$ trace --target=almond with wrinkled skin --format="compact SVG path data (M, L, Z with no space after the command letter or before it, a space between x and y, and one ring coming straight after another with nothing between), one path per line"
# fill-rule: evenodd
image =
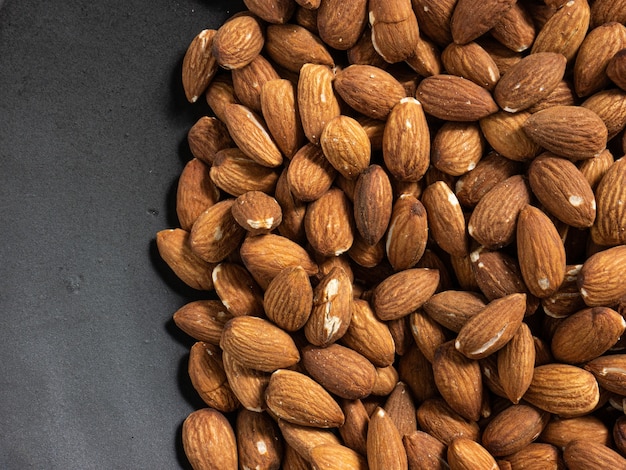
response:
M504 14L511 8L515 1L511 0L492 0L488 1L466 0L458 0L454 8L451 19L450 28L453 39L456 44L466 44L481 36L497 24Z
M194 289L201 290L213 290L213 283L211 274L215 264L206 262L192 251L189 240L189 232L179 228L174 229L167 229L157 232L156 239L157 248L161 257L180 280Z
M626 469L626 459L614 450L607 446L590 441L580 439L575 439L566 446L563 452L563 457L568 469L573 470L600 470L609 468L614 469Z
M313 304L310 316L304 328L304 332L308 341L313 345L324 347L331 345L345 334L351 321L353 296L352 291L352 285L348 276L343 268L335 266L322 279L313 292Z
M517 218L522 208L530 202L530 192L525 179L522 175L514 175L499 183L486 193L477 204L471 215L467 226L469 235L482 245L490 249L496 249L510 244L514 240Z
M413 56L404 61L420 76L425 77L439 74L442 72L443 66L441 62L439 51L436 46L431 40L420 35L415 45L415 50Z
M531 159L537 155L540 150L540 146L530 139L523 129L523 124L532 114L527 111L522 111L514 113L504 111L503 110L479 120L480 128L485 138L491 147L501 155L511 160L518 161L526 161Z
M215 291L223 304L233 316L240 316L245 315L256 316L260 316L264 314L261 289L244 267L237 264L226 262L222 262L213 269L212 277Z
M622 24L615 21L603 24L591 30L586 36L581 45L575 60L573 75L575 90L579 97L590 95L606 87L609 83L609 78L606 73L607 64L617 52L626 47L626 27Z
M435 353L432 364L435 382L441 395L449 406L461 416L472 421L479 421L483 395L481 370L478 362L468 358L455 349L454 341L449 341L438 347Z
M324 444L314 447L311 451L311 464L314 469L319 470L331 470L340 465L342 469L349 470L367 470L367 461L363 456L346 446L335 444Z
M522 53L514 51L510 49L488 35L484 35L475 40L476 42L482 46L489 54L498 67L501 76L505 74L514 64L518 62L524 57Z
M418 181L425 175L430 163L430 154L431 145L426 118L421 104L415 98L403 98L393 109L389 115L384 130L382 146L384 163L387 169L392 176L401 181Z
M408 386L414 399L417 404L439 395L435 383L432 365L421 351L415 346L411 346L400 358L398 362L398 378Z
M416 98L423 104L425 112L442 120L455 121L475 121L494 113L498 111L498 106L488 91L471 81L457 76L445 74L440 74L425 78L417 87Z
M257 113L261 113L261 90L266 82L280 79L280 76L271 63L261 55L257 55L250 63L231 72L234 92L240 104L246 106Z
M236 423L236 436L239 460L239 465L243 468L262 468L270 470L276 470L280 467L283 451L283 443L278 427L268 414L255 412L248 410L242 410L237 414Z
M277 201L272 197L260 191L248 191L237 198L231 208L232 215L239 225L252 235L256 235L270 232L280 225L282 218L282 211Z
M437 349L441 345L447 341L447 335L442 325L438 323L429 315L424 312L423 309L418 309L410 315L410 325L413 338L417 346L427 359L432 363Z
M231 70L243 67L251 62L254 58L258 56L262 49L264 44L264 35L259 22L252 14L242 14L233 17L225 22L216 32L212 45L212 53L219 65L224 68Z
M596 196L597 208L596 219L591 229L591 236L594 242L600 245L606 245L611 246L626 243L626 158L620 158L613 163L606 171L599 182L595 192Z
M426 209L428 216L428 223L432 237L441 249L454 256L463 256L467 254L468 246L468 238L466 232L465 219L460 205L456 196L444 181L439 181L432 184L425 189L422 196L422 201Z
M347 50L354 46L363 32L367 23L367 0L361 0L349 2L345 2L338 0L325 0L321 2L317 11L317 25L320 37L323 41L331 47L338 50Z
M229 194L236 197L248 191L256 190L268 193L273 193L279 176L276 170L259 164L245 155L242 151L237 148L230 148L221 150L215 155L215 159L210 169L210 176L215 186Z
M287 158L291 158L304 143L305 139L298 108L297 103L295 86L289 80L283 79L267 81L261 88L261 108L263 117L270 132L279 149Z
M566 59L562 54L550 52L541 52L528 55L510 68L498 82L494 90L494 97L499 106L505 111L513 113L524 110L548 96L563 78L566 65Z
M535 296L531 295L522 277L518 260L514 257L501 250L492 251L486 250L481 246L470 254L471 267L478 287L488 300L492 300L516 293L523 293L527 295L525 315L532 315L537 309L539 305L539 301Z
M422 256L425 250L428 239L428 229L427 214L424 206L415 196L402 194L394 203L386 237L385 250L389 261L396 272L414 267Z
M358 121L348 116L341 115L335 117L328 122L324 127L319 140L325 156L335 169L345 177L349 179L355 179L367 168L370 162L371 152L371 145L368 137L365 131Z
M545 412L528 405L521 404L510 406L495 416L487 425L482 434L482 443L489 452L496 457L501 457L512 454L519 451L537 439L546 425L550 415Z
M367 438L367 459L370 470L387 470L392 468L399 470L408 470L408 465L407 456L402 442L402 438L391 418L383 408L378 407L372 415L369 422Z
M452 42L452 36L450 30L450 24L456 0L445 0L436 2L432 2L428 0L412 0L413 8L417 18L419 26L422 32L440 46L444 47L448 44Z
M623 281L626 277L626 245L621 245L601 251L591 256L584 262L578 277L577 283L583 299L588 306L611 306L618 302L620 298L626 295L626 285Z
M223 260L238 247L245 234L245 230L236 222L232 215L231 210L235 200L231 198L223 200L211 206L202 213L195 221L191 231L189 241L191 249L198 257L210 263L218 263Z
M185 420L182 427L182 441L185 454L190 463L195 470L238 470L237 444L234 432L227 418L219 411L209 408L205 408L192 412Z
M614 346L626 328L626 322L618 312L607 307L587 308L575 313L562 321L557 327L552 337L551 348L556 361L573 364L577 364L589 361L598 357Z
M565 417L573 417L587 414L594 409L599 400L599 394L598 383L592 374L581 368L572 365L553 363L535 367L533 379L529 388L522 399L541 409Z
M417 20L411 6L411 0L368 0L368 15L374 48L387 62L392 63L402 62L413 55L412 45L418 41L419 31Z
M544 298L553 294L561 285L565 277L566 261L565 249L555 226L545 213L533 206L528 205L520 211L517 224L517 245L521 274L530 292L537 297Z
M368 23L358 41L351 48L346 51L347 58L350 65L368 65L383 69L387 68L389 65L376 51L372 43L372 39L371 30Z
M334 118L340 115L340 107L333 89L334 72L327 66L318 64L307 63L301 67L297 89L297 100L304 133L311 143L318 144L325 126Z
M460 330L454 344L457 350L470 359L481 359L502 348L514 336L522 321L526 310L526 294L516 293L492 301L483 309L467 321Z
M466 322L473 316L485 308L486 304L482 296L474 292L448 290L437 293L430 298L423 306L424 310L436 321L443 326L453 331L458 333Z
M582 106L593 111L602 119L606 126L608 134L607 138L609 141L625 128L626 124L626 92L618 89L604 89L588 97L581 105Z
M601 387L614 393L621 395L626 395L626 355L622 354L610 354L595 358L585 364L584 368L593 374Z
M614 158L611 152L607 149L603 150L596 158L584 160L579 163L578 167L585 177L594 191L604 175L612 165L614 162Z
M212 51L216 30L206 29L197 34L188 47L183 59L182 70L182 83L186 98L191 103L195 103L201 94L202 95L217 72L218 68L218 64Z
M314 34L301 26L292 24L269 25L266 32L265 49L269 57L277 64L290 71L298 73L303 65L307 63L325 65L330 67L334 66L334 61L323 42Z
M441 442L427 433L422 431L417 431L403 437L403 441L408 458L409 470L416 470L422 469L426 470L444 470L446 467L445 461L446 455L446 446Z
M355 299L352 304L352 311L351 320L348 329L339 342L351 348L365 357L377 367L385 367L392 364L395 356L395 350L393 340L387 325L376 318L372 309L366 300L359 299Z
M536 33L535 26L532 18L525 5L517 2L503 15L490 31L492 36L501 43L513 51L520 52L524 51L531 47L535 39Z
M246 367L266 372L272 372L280 368L292 366L300 360L300 354L291 337L281 329L266 320L257 317L243 316L233 318L225 325L219 347L232 356L234 360Z
M310 315L313 301L313 292L308 275L301 266L292 266L284 269L270 282L264 294L263 305L268 318L286 331L296 331L305 325Z
M233 142L224 123L215 117L203 116L189 129L187 136L187 141L193 156L198 159L209 165L213 163L216 153L220 150L234 146Z
M340 440L332 430L319 427L314 427L295 424L283 419L278 419L278 424L282 435L289 447L296 451L308 463L311 459L311 452L316 446L327 444L341 444ZM310 470L310 466L305 467Z
M447 453L447 459L451 470L498 470L499 467L493 456L482 446L478 442L465 438L457 438L448 446Z
M626 91L626 50L622 49L613 56L607 64L606 73L610 80L623 90Z
M569 79L565 79L560 81L550 94L527 109L530 113L534 113L549 107L562 105L569 106L577 104L577 101L575 95L573 83Z
M509 463L511 470L519 470L523 469L534 470L558 470L564 467L560 450L553 445L535 442L513 454L506 456L503 461Z
M475 168L459 178L455 185L455 193L459 201L464 207L473 208L483 196L494 186L498 183L512 176L521 172L521 168L519 164L492 151L483 157L477 164Z
M208 343L196 342L190 349L188 365L188 373L192 384L195 390L203 401L209 406L223 412L231 412L235 410L239 407L239 402L232 390L225 374L223 364L217 347Z
M176 210L181 229L191 230L193 224L199 215L212 205L219 201L220 193L210 178L210 168L200 160L193 158L185 166L179 177L176 196Z
M337 173L335 169L324 155L321 147L308 143L295 153L287 169L287 179L289 187L294 197L302 201L307 202L313 201L318 199L329 190L334 180Z
M376 245L382 238L387 230L392 212L392 205L393 197L391 184L386 172L378 165L371 165L360 174L357 180L354 192L354 217L356 228L368 245Z
M626 23L626 5L623 0L601 0L592 2L591 11L591 26L593 28L612 21L616 21L623 24Z
M238 103L237 99L235 95L231 77L227 74L218 74L210 83L207 88L205 94L205 100L215 115L221 122L225 122L225 115L224 110L227 104L233 104Z
M329 392L342 398L353 400L363 398L369 395L373 388L376 377L376 371L373 365L363 356L349 348L335 343L323 348L310 346L305 347L302 351L302 364L308 373Z
M219 300L197 300L187 303L176 311L173 316L173 320L177 327L198 341L206 342L218 346L224 324L233 317Z
M261 165L269 167L277 167L282 163L283 159L282 155L272 138L262 118L248 107L238 104L230 104L225 107L225 114L226 124L233 140L242 152L250 158Z
M438 270L423 268L411 268L394 274L388 277L374 289L372 304L377 317L384 321L400 318L409 314L424 304L433 294L439 282L439 274Z
M377 377L372 391L372 395L385 397L390 394L399 380L399 374L393 365L385 367L377 367L376 370Z
M394 106L406 96L405 88L392 75L377 67L354 64L349 66L337 73L334 83L335 90L344 101L353 109L369 117L376 119L385 120Z
M361 234L357 232L353 243L350 249L347 253L348 255L354 262L363 267L375 268L377 266L384 260L384 245L380 240L376 244L371 245L365 240Z
M534 159L528 169L528 181L533 192L542 204L554 217L571 226L579 228L589 228L595 220L596 208L595 198L591 187L585 177L571 161L557 157L547 152Z
M531 383L534 369L536 353L532 333L526 323L522 323L515 334L511 339L497 354L497 362L498 374L502 388L511 402L515 404L519 402Z
M345 419L342 411L338 404L324 388L312 379L301 373L285 369L279 369L272 374L265 394L267 405L274 415L292 423L307 426L322 428L331 428L341 426Z
M287 22L292 16L296 6L292 0L273 0L271 3L263 0L244 0L245 6L253 13L269 23L281 24Z
M337 188L332 188L319 198L308 206L304 221L305 230L308 240L315 251L324 256L337 256L349 250L354 240L354 224L353 209L344 192Z
M291 191L287 179L287 169L284 169L277 181L274 196L281 207L282 217L282 221L277 229L279 234L293 241L300 242L305 239L304 224L304 218L306 211L306 203L296 198Z
M338 431L344 444L348 447L362 455L366 455L367 428L369 421L369 415L362 401L363 400L344 400L340 403L345 417L345 421L343 425L339 427Z
M223 367L231 390L245 409L256 412L260 412L266 409L264 393L270 378L270 373L250 368L243 365L236 360L227 352L223 350L222 357Z
M571 0L566 3L552 15L538 32L531 50L531 54L542 52L554 52L563 54L569 62L574 58L587 33L590 19L590 8L587 0Z
M417 417L420 428L446 445L450 445L456 438L466 438L477 441L481 432L476 422L467 420L456 413L452 409L442 398L432 398L423 402L418 408L417 413Z
M477 84L489 90L493 90L500 79L500 73L495 63L491 57L480 45L475 42L470 42L463 45L453 43L449 44L441 53L441 61L448 74L456 75L472 81Z
M583 438L581 439L590 440L607 446L610 442L610 432L605 423L598 417L590 415L571 418L560 418L557 416L552 416L540 436L539 440L543 442L548 443L559 448L564 448L571 440Z
M274 234L267 234L253 237L247 237L242 244L240 250L240 255L245 266L262 288L265 289L271 280L287 267L301 265L307 274L312 275L318 273L318 267L305 250L298 244L284 237Z
M478 123L474 122L461 122L447 121L437 131L432 142L431 161L435 168L449 175L456 176L460 176L472 170L482 158L485 148L485 142Z
M402 437L413 433L417 431L416 409L414 401L409 388L404 382L398 382L388 397L384 405L384 409L391 418Z

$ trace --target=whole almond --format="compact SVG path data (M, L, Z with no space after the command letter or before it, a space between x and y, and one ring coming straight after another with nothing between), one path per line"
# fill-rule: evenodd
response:
M272 374L266 392L266 402L271 412L280 418L295 424L323 428L331 428L341 426L344 421L344 415L338 404L324 388L312 379L301 373L285 369L279 369Z
M270 377L270 373L250 368L243 365L236 360L227 352L223 350L222 355L223 368L230 387L232 391L244 408L258 413L266 409L264 394Z
M203 470L237 470L238 466L237 445L234 431L227 418L217 410L210 408L204 408L193 412L183 421L182 432L182 441L185 454L194 469Z
M465 220L460 204L456 196L444 181L439 181L432 184L425 189L422 197L422 201L426 208L428 216L428 222L432 237L441 249L454 256L463 256L467 254L468 244L468 239L466 231Z
M443 65L448 73L466 78L491 91L496 85L500 78L500 73L495 63L489 54L480 45L475 42L471 42L461 45L454 43L449 44L442 52L441 57Z
M445 0L434 3L427 0L413 0L412 2L419 26L422 32L440 46L445 46L452 42L452 36L450 30L450 23L456 2L456 0Z
M519 402L531 383L534 369L536 353L531 330L526 323L522 323L515 334L511 339L497 354L497 362L498 374L502 388L511 402L515 404Z
M340 50L346 50L354 46L360 37L364 30L367 22L367 1L361 0L350 2L344 2L336 0L325 0L321 2L317 11L317 24L319 31L320 38L332 48Z
M199 290L209 290L213 289L213 283L211 274L215 264L206 262L192 251L189 240L189 232L179 228L174 229L168 229L157 232L156 237L157 248L160 256L181 281L193 288Z
M220 347L242 365L253 369L270 372L283 367L289 367L297 363L300 359L300 354L291 337L285 332L268 321L258 317L243 316L232 319L225 325L220 343Z
M216 153L220 150L234 146L233 142L224 123L216 117L202 116L189 130L187 136L187 140L190 150L194 157L209 165L213 163Z
M295 7L294 2L286 0L275 0L270 3L262 0L244 0L245 6L253 13L269 23L276 23L280 24L284 23L290 19L294 12Z
M209 84L205 93L205 98L207 103L215 115L221 122L225 122L225 115L224 110L226 105L239 103L235 95L232 80L229 74L218 74Z
M602 178L614 162L614 158L611 152L607 149L603 150L596 158L584 160L579 163L578 167L585 177L594 191Z
M377 119L385 120L393 108L406 94L404 87L390 74L377 67L366 65L355 65L349 66L337 73L334 83L335 90L346 103L355 110L367 116Z
M437 349L441 345L446 342L447 334L443 326L438 323L430 316L423 311L423 309L418 309L410 315L410 325L413 338L417 346L427 359L432 363Z
M334 66L334 61L324 44L318 36L301 26L293 24L274 24L268 26L266 32L265 50L270 58L277 64L290 71L298 73L303 65L307 63L325 65L330 67Z
M439 74L442 72L443 66L441 62L439 50L436 45L430 39L420 35L415 45L415 50L413 56L404 61L420 76L425 77Z
M626 246L622 245L601 251L591 256L584 262L578 277L578 286L584 301L589 306L607 306L615 304L622 296L626 295L626 285L622 281L626 275L626 266L625 262L626 256Z
M257 113L261 113L261 92L263 87L268 81L279 80L280 76L271 63L261 55L257 55L249 64L231 71L231 74L234 91L240 104L246 106Z
M396 271L407 269L415 266L424 253L428 239L428 227L426 210L421 202L412 195L401 195L394 203L386 237L386 243L385 248L388 260Z
M480 120L480 128L485 138L492 148L501 155L515 161L523 161L530 160L540 152L540 146L530 139L523 129L524 122L532 115L528 111L523 111L512 113L505 111L501 111L481 119Z
M515 453L504 457L504 462L509 462L511 470L523 469L525 467L530 469L535 468L538 470L541 468L550 469L558 469L563 468L563 464L561 451L553 445L535 442L528 445L522 449Z
M177 327L198 341L206 342L214 345L218 345L224 325L232 316L223 304L218 300L198 300L187 303L176 311L173 316L173 320Z
M205 29L196 35L189 45L183 59L182 70L182 83L186 98L189 102L193 103L197 101L198 97L202 95L217 72L218 68L218 64L212 50L216 31L211 29Z
M234 263L222 262L213 269L212 277L215 291L223 304L233 316L240 316L245 315L256 316L260 316L264 314L263 303L263 294L259 286L243 266Z
M582 439L589 440L603 444L608 445L610 441L610 432L605 423L597 417L590 415L571 418L560 418L556 416L551 417L541 434L539 440L543 442L548 443L559 448L564 448L571 440L583 438Z
M330 470L340 465L342 469L351 470L367 470L367 461L363 456L346 446L335 444L322 444L311 449L311 464L315 469L324 470Z
M529 405L520 404L510 406L495 416L485 428L482 437L482 443L491 454L497 457L501 457L512 454L519 451L537 439L546 425L550 415Z
M399 470L408 470L408 465L407 456L402 442L402 438L391 418L383 408L378 407L372 415L369 422L367 438L367 455L368 465L371 470L386 470L391 468Z
M473 122L454 122L450 121L444 123L438 130L432 142L431 160L433 165L439 170L448 175L456 176L460 176L472 170L482 158L485 148L485 140L477 123Z
M367 244L376 245L383 237L388 227L392 212L392 203L393 197L391 184L386 173L380 165L371 165L361 173L357 180L354 192L354 217L356 228Z
M326 124L336 117L340 115L340 106L335 96L333 87L334 73L328 66L318 64L306 63L300 70L297 92L298 105L304 132L309 141L315 144L320 143L321 136Z
M410 0L369 0L368 5L368 15L372 33L372 42L377 52L389 63L403 62L413 54L412 45L418 40L419 34L418 24Z
M179 178L176 196L176 211L181 228L185 230L191 230L193 224L199 215L212 205L219 201L220 195L219 191L210 178L210 168L203 162L196 158L192 158L185 166Z
M242 468L258 468L279 469L283 452L283 442L277 425L267 413L260 413L248 410L242 410L237 414L236 423L236 435L239 459L239 463Z
M296 92L295 87L289 80L283 79L271 80L263 85L261 89L261 105L262 115L271 134L278 147L287 158L291 158L304 143L305 138L297 105Z
M286 331L296 331L305 325L310 315L313 301L313 292L308 275L301 266L292 266L284 269L270 282L264 294L263 304L265 312L268 318Z
M338 188L332 188L319 198L308 206L304 221L305 230L308 240L315 251L324 256L337 256L351 248L354 238L354 224L353 209L344 192Z
M241 226L252 235L256 235L264 233L268 233L275 229L282 221L282 211L278 202L272 197L260 191L248 191L237 198L231 208L232 215L237 222Z
M621 89L626 91L626 80L625 76L626 66L626 51L622 50L616 53L610 60L607 65L606 72L607 76Z
M604 89L588 97L581 105L595 112L603 121L607 129L609 141L617 135L626 125L626 91L618 89Z
M441 470L445 470L446 446L441 442L424 431L417 431L403 437L404 444L408 459L409 469Z
M430 161L429 153L431 148L427 122L422 105L415 98L403 98L393 109L389 115L384 130L382 146L384 162L390 174L400 181L419 181L427 171Z
M626 243L626 191L626 158L620 158L613 163L605 172L596 189L597 213L596 219L591 230L591 236L594 242L601 245L614 245Z
M527 109L531 114L549 107L563 105L568 106L576 104L577 100L575 96L574 86L570 79L565 79L560 81L550 94Z
M354 450L362 455L366 455L367 429L369 422L369 414L361 400L347 400L345 399L340 402L345 418L345 422L338 430L341 437L346 446Z
M584 368L593 374L596 378L598 382L603 388L619 395L623 395L626 390L626 355L622 354L611 354L598 357L586 363Z
M311 452L315 447L325 444L341 444L341 442L333 430L319 427L314 427L307 425L301 425L290 422L284 419L278 419L279 428L286 443L302 457L308 463L311 459ZM304 468L310 470L310 464Z
M236 197L248 191L258 190L267 193L272 193L276 186L279 175L275 169L264 166L247 157L242 151L237 148L229 148L218 151L210 170L210 176L212 181L218 188L231 195Z
M458 0L454 9L451 20L450 27L454 42L458 44L466 44L482 35L496 25L500 19L512 6L516 2L509 0L499 1L493 0L487 1L465 0Z
M565 417L571 417L585 415L595 408L599 400L599 394L598 383L592 374L581 368L571 365L554 363L535 367L533 379L529 388L522 399L541 409Z
M341 115L335 117L328 122L324 127L319 140L325 156L335 169L345 177L349 179L355 179L367 168L370 162L371 152L371 145L368 137L365 131L358 121L348 116Z
M530 292L537 297L544 298L553 294L561 285L565 277L566 261L565 250L560 237L554 225L545 213L533 206L528 205L520 211L517 226L517 245L521 274Z
M231 18L222 25L217 31L213 40L212 49L212 53L215 59L220 66L227 69L236 69L244 66L250 63L259 54L263 47L264 43L264 38L260 23L253 15L247 14L243 14Z
M494 113L498 111L498 106L488 91L471 81L454 75L440 74L425 78L419 83L417 90L416 97L422 104L426 113L443 120L456 121L475 121Z
M514 51L521 52L526 50L531 47L536 35L536 31L532 16L525 5L516 2L500 19L494 26L491 31L491 35L502 44Z
M567 444L563 452L563 457L568 469L575 470L598 470L608 468L612 468L619 469L626 468L626 459L614 450L607 446L590 441L580 439L576 439Z
M486 305L484 297L474 292L448 290L434 294L423 306L424 310L436 321L443 326L455 332L459 332L464 324L473 316L485 308Z
M293 157L287 169L287 180L289 188L295 198L305 202L313 201L319 198L329 190L335 178L337 172L325 156L320 146L309 143L300 148Z
M467 420L459 415L441 398L432 398L423 402L418 408L417 413L417 417L420 428L446 445L450 445L456 439L462 437L477 441L479 439L480 429L476 422Z
M621 0L616 1L606 0L601 0L593 3L591 9L591 26L595 28L600 25L613 21L617 21L623 24L626 20L626 11L624 7L624 2Z
M394 274L388 277L375 288L373 295L373 307L378 318L384 321L395 319L408 315L424 304L434 293L439 282L439 274L438 270L423 268L411 268Z
M493 456L482 446L478 442L465 438L457 438L448 446L447 453L447 459L451 470L498 470L499 467Z

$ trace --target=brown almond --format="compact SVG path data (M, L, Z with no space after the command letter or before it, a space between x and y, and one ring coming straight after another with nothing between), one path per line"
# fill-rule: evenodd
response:
M500 1L492 0L488 1L466 0L459 0L455 5L451 20L450 27L452 36L455 43L460 44L466 44L484 34L497 24L502 17L512 6L516 2L509 0Z
M543 430L540 436L539 440L562 449L571 441L575 439L581 439L589 440L606 445L610 444L610 432L605 423L598 417L590 415L571 418L560 418L557 416L552 416Z
M311 449L311 465L315 468L321 470L330 470L340 465L342 469L351 470L368 470L367 461L363 456L346 446L335 444L322 444Z
M177 327L198 341L201 341L215 345L219 345L219 342L224 325L232 316L223 304L218 300L198 300L187 303L176 311L173 316L173 320Z
M367 0L361 0L349 2L345 2L338 0L326 0L321 2L317 11L317 25L320 37L323 41L331 47L338 50L346 50L355 45L363 32L367 23Z
M432 184L425 189L422 197L422 201L426 209L428 216L428 224L430 229L431 235L440 248L453 256L466 256L468 248L468 240L465 223L465 218L458 200L456 196L444 181L439 181Z
M308 463L311 459L311 452L316 446L327 444L341 444L340 440L332 430L319 427L314 427L306 425L299 425L288 421L284 419L279 419L278 424L282 435L288 445ZM310 470L310 465L307 465L306 469Z
M226 262L222 262L215 267L212 274L214 288L222 303L233 316L240 316L245 315L256 316L260 316L264 314L263 303L263 295L261 289L244 267L238 264Z
M280 79L280 76L271 63L261 55L257 55L249 64L231 71L234 92L239 102L257 113L261 113L261 90L266 82Z
M523 130L523 126L525 122L531 115L529 111L523 111L512 113L505 111L500 111L487 117L480 119L480 128L485 138L491 147L502 156L515 161L526 161L531 159L537 155L540 150L540 146L533 141Z
M386 470L391 468L399 470L408 470L408 465L407 456L402 441L402 437L396 427L388 413L382 408L378 407L372 415L369 422L367 438L367 455L368 465L371 470Z
M482 446L478 442L465 438L457 438L448 446L447 453L447 459L451 470L498 470L499 466L493 456Z
M272 232L282 221L282 211L278 202L272 197L260 191L249 191L237 197L231 208L232 215L239 225L252 235L255 235Z
M610 80L617 85L621 89L626 91L626 52L623 48L622 50L617 52L610 60L607 65L606 73Z
M240 68L250 63L254 58L258 56L262 49L264 44L264 36L259 22L253 15L247 14L242 14L233 17L225 22L217 31L213 40L212 47L212 53L215 59L220 66L230 70Z
M408 459L409 469L441 470L445 470L446 447L442 442L425 432L419 430L403 437L403 441Z
M591 236L594 242L600 245L611 245L626 244L626 158L620 158L613 163L606 171L599 182L595 192L597 205L597 213L595 222L591 229Z
M290 71L298 73L303 65L308 63L324 65L333 67L335 62L324 44L317 35L309 31L300 25L290 24L282 24L278 25L274 24L267 27L266 33L265 50L268 56L278 65Z
M183 59L182 70L182 83L186 98L190 103L194 103L202 95L217 72L218 68L218 64L212 50L216 31L211 29L205 29L195 36L188 47Z
M439 282L439 270L424 268L412 268L394 274L388 277L375 288L373 295L373 307L378 318L384 321L395 319L408 315L424 304L434 293Z
M419 34L418 24L410 0L369 0L368 5L368 17L372 33L372 42L377 52L389 63L403 62L413 54L412 45L418 40Z
M294 2L289 0L275 0L270 3L263 0L244 0L245 6L253 13L269 23L281 24L287 22L292 16L294 12L295 6Z
M626 294L626 285L623 281L626 277L626 246L622 245L601 251L591 256L584 262L578 277L578 286L584 301L589 306L610 306L618 302L618 300Z
M488 423L483 432L482 437L482 443L491 454L497 457L501 457L512 454L519 451L537 439L546 425L550 415L547 413L528 405L521 404L510 406L498 414Z
M586 363L584 368L593 374L600 385L605 389L623 396L626 390L626 355L622 354L611 354L598 357Z
M602 120L607 128L608 135L607 139L610 140L626 127L626 91L618 89L604 89L588 97L581 105L582 106L591 110L597 114Z
M318 144L325 126L334 118L340 115L340 107L333 88L334 72L326 65L307 63L300 70L297 91L297 98L300 116L305 135L311 143Z
M233 142L224 123L219 119L215 117L203 116L189 129L187 136L187 141L191 152L194 157L209 165L213 163L216 153L220 150L234 146Z
M498 374L502 388L511 402L515 404L519 402L531 383L534 369L536 353L532 334L526 323L522 323L515 334L511 339L497 354L497 362Z
M420 428L446 445L451 444L455 439L463 437L477 441L480 433L479 427L476 422L467 420L459 415L441 398L432 398L423 402L418 408L417 413L417 417Z
M288 80L284 79L267 81L261 88L261 105L262 115L271 134L278 147L287 158L291 158L304 143L305 139L303 130L297 105L296 90L294 85Z
M324 155L321 147L309 143L302 147L293 157L287 169L287 179L290 190L295 198L305 202L313 201L318 199L329 190L334 180L337 173L329 161Z
M196 342L190 349L188 365L188 373L193 387L203 401L210 407L223 412L231 412L235 410L239 407L239 402L232 390L225 374L223 364L217 347L208 343Z
M244 408L258 413L266 409L264 394L270 377L270 373L250 368L243 365L236 360L227 352L223 350L222 357L223 367L230 387L232 391Z
M242 410L237 414L236 423L236 433L239 461L240 468L278 468L281 462L283 451L283 442L277 425L267 413L260 413L248 410Z
M258 190L267 193L273 193L279 176L276 169L263 166L246 156L242 151L237 148L228 148L217 152L213 163L210 170L210 176L212 181L218 188L231 195L236 197L248 191Z
M204 408L193 412L183 421L182 432L182 442L185 455L194 469L203 470L221 469L226 470L238 470L238 464L237 445L234 431L227 418L217 410L210 408Z
M566 446L563 452L563 457L568 469L575 470L598 470L608 468L621 469L626 468L626 459L614 450L607 446L590 441L579 439L575 439Z
M284 269L270 282L264 294L263 304L265 312L268 318L286 331L296 331L305 325L310 315L313 302L313 292L309 278L305 270L300 266L292 266Z
M489 54L480 45L475 42L471 42L462 45L454 43L449 44L441 53L441 60L443 65L448 73L465 78L489 90L493 89L500 79L500 73L495 63Z
M320 137L319 142L327 159L340 174L349 179L355 179L367 168L370 162L371 152L371 145L366 132L357 120L345 115L335 116L324 127Z
M220 195L219 191L210 178L210 167L197 158L193 158L185 166L179 177L176 196L176 211L181 228L185 230L191 230L193 224L199 215L212 205L219 201Z
M443 326L453 331L458 333L466 322L473 316L485 308L486 305L484 297L474 292L449 290L434 294L423 306L424 310L436 321Z
M387 175L380 165L371 165L360 174L357 180L354 192L354 218L356 227L359 233L368 245L376 245L383 237L387 230L392 212L392 203L393 197L391 184Z
M522 52L530 48L535 39L536 33L536 29L531 15L526 6L518 2L513 5L500 19L493 27L490 32L493 37L508 48L517 52Z
M354 240L354 224L353 209L344 192L338 188L332 188L319 198L308 206L304 221L304 226L308 241L316 252L324 256L337 256L349 250Z

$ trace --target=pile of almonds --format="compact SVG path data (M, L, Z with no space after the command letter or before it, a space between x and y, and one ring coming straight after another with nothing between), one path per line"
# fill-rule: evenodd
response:
M182 281L208 295L181 307L173 316L178 327L196 340L188 356L191 383L208 407L192 412L183 424L183 447L193 469L573 469L626 469L626 339L620 339L626 328L626 157L626 40L626 0L244 0L249 11L236 14L216 30L202 30L191 42L183 61L182 83L189 102L205 99L215 116L203 116L187 133L192 156L179 178L176 210L181 227L157 232L157 245L162 258Z

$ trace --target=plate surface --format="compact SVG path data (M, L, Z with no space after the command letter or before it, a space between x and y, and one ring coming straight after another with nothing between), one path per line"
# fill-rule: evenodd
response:
M0 0L0 430L0 468L7 470L40 469L158 469L189 468L180 446L180 427L187 414L200 405L185 373L189 340L171 322L171 313L196 295L174 278L155 252L154 236L159 230L177 225L173 202L177 178L190 155L186 142L186 130L209 109L202 103L192 106L185 101L180 82L181 59L191 39L204 28L217 28L222 21L243 7L242 1L105 0L98 2L86 1Z

